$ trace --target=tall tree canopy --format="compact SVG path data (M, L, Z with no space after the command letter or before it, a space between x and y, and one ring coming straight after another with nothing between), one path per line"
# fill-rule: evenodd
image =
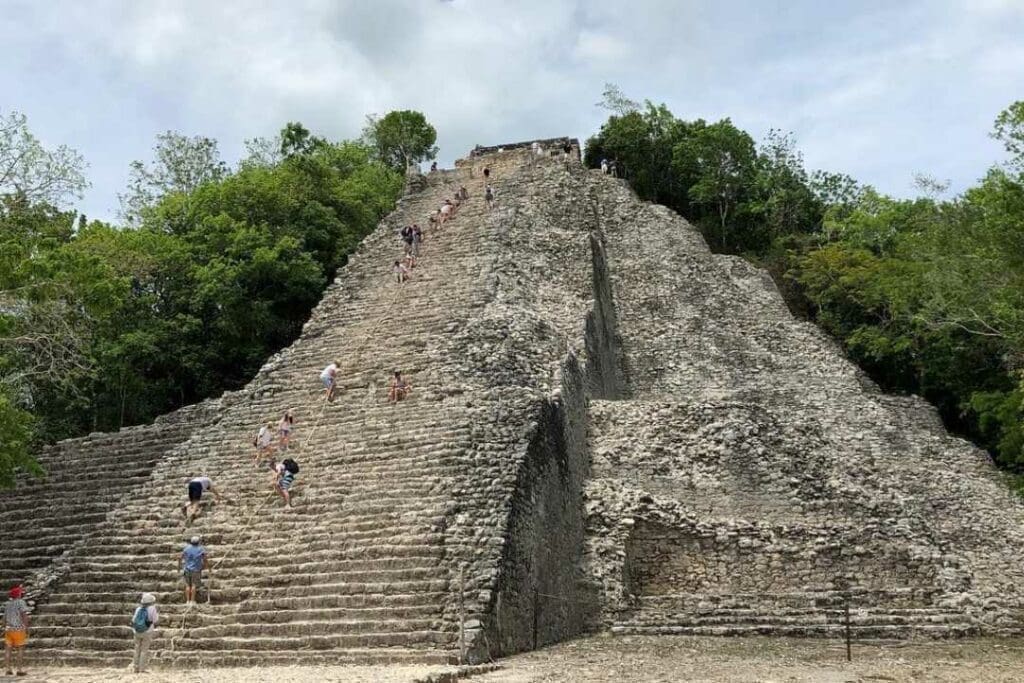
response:
M154 162L133 164L128 204L133 222L128 229L79 219L45 201L32 201L23 194L0 196L0 486L10 482L15 470L31 470L30 444L148 421L165 412L245 383L271 353L294 340L325 287L351 251L393 205L402 187L402 177L376 160L375 151L361 141L328 142L292 122L277 137L291 145L265 141L251 145L249 156L233 172L220 160L215 140L168 132L158 137Z
M436 131L421 112L409 110L391 111L383 117L372 115L368 116L364 136L375 151L379 160L393 170L403 173L410 165L435 158L438 150L436 146Z

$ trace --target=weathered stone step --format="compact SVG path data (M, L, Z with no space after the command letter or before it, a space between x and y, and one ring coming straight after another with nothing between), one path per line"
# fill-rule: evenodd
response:
M312 665L343 664L446 664L455 662L457 656L454 651L441 648L403 648L399 647L339 648L326 651L277 652L240 647L226 652L190 651L181 649L171 652L167 643L168 638L163 637L154 642L151 668L172 667L176 669L187 668L266 666L297 664ZM72 666L127 666L131 661L131 650L117 651L93 651L63 648L42 648L36 643L27 651L31 662L47 666L59 665Z
M320 570L330 568L336 570L366 571L380 569L390 569L394 570L437 565L443 556L443 548L431 547L432 552L419 555L377 558L352 558L347 556L345 551L332 549L319 550L311 549L304 551L301 557L287 558L283 563L279 551L275 549L263 549L263 554L256 554L256 548L246 548L245 554L231 554L223 558L213 557L218 570L245 571L257 571L258 567L271 566L283 574L303 569ZM75 559L72 565L73 571L92 572L119 572L129 563L133 571L165 571L175 563L168 563L167 554L139 556L106 556L93 559Z
M265 598L249 598L238 604L230 605L214 604L209 608L202 602L196 612L201 613L208 609L214 610L219 614L243 614L247 612L275 611L294 612L318 608L327 609L349 609L353 610L375 608L399 611L403 609L420 607L433 609L443 601L446 596L444 592L425 592L403 593L394 592L385 594L363 594L308 596L277 596ZM138 601L138 592L127 592L116 594L60 594L66 601L50 601L37 608L40 614L81 615L87 618L91 615L115 615L118 620L133 610ZM157 594L161 614L178 615L184 610L180 587L173 591Z
M796 625L787 624L692 626L677 626L669 625L649 626L615 625L610 629L614 635L670 635L693 636L732 636L817 637L838 638L845 634L844 624L821 624L811 623ZM851 634L856 639L873 638L902 640L918 637L941 638L956 638L980 634L980 629L973 624L961 623L957 624L872 625L862 626L851 626Z
M239 649L286 651L328 650L354 648L387 647L433 647L453 643L453 634L445 632L425 630L421 631L346 634L341 633L294 636L272 636L183 638L176 643L179 648L196 651L233 651ZM78 635L78 629L73 630L75 635L53 637L33 636L35 648L74 649L115 652L131 648L130 627L125 627L120 636L114 636L107 638Z

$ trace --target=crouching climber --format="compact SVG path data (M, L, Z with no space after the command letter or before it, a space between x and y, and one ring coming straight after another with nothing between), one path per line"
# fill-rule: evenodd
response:
M277 493L281 496L284 501L286 509L291 509L290 490L295 478L299 471L299 464L293 459L287 458L275 467L277 475L274 486Z
M187 524L192 522L197 515L200 509L202 496L207 491L212 494L218 502L220 499L220 493L213 487L211 478L205 476L200 476L192 479L188 482L187 489L189 502L181 508Z
M156 597L150 593L143 593L138 606L134 610L131 623L134 634L134 646L133 669L134 673L144 673L148 662L149 650L156 631L159 616L156 606Z

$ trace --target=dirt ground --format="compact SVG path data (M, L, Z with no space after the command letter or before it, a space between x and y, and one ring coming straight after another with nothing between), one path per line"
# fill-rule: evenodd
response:
M1024 640L917 641L883 646L854 643L851 664L845 661L845 645L833 641L768 638L613 637L596 636L501 660L502 670L471 679L476 683L593 683L698 681L712 683L854 683L876 683L896 681L935 682L1024 682Z
M973 639L960 641L918 641L883 645L853 644L853 662L846 663L844 645L834 641L768 638L626 637L595 636L500 660L500 670L471 677L473 683L612 683L697 681L711 683L875 683L909 681L935 683L1018 683L1024 680L1024 640ZM417 683L453 671L453 667L435 666L350 667L297 667L235 668L185 671L154 671L143 676L112 669L57 668L31 671L29 677L0 677L0 682L17 681L60 683L271 683Z

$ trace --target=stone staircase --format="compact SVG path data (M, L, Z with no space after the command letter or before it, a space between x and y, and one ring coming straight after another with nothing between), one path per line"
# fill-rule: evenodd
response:
M123 429L115 433L95 433L83 438L56 443L37 458L47 473L42 479L21 478L15 489L0 496L0 543L5 550L0 556L0 575L9 586L34 579L35 590L29 592L29 599L35 601L45 594L46 586L64 571L54 563L101 527L109 510L119 504L125 492L147 480L156 464L169 452L186 440L197 427L214 419L217 403L211 401L188 407L160 418L151 425Z
M444 399L446 387L460 385L459 373L441 354L444 338L469 316L482 294L467 275L480 258L484 210L481 183L452 172L432 175L427 190L408 200L380 231L368 238L310 320L300 341L268 362L254 382L234 398L215 424L205 425L171 457L157 462L151 473L138 473L147 482L123 495L97 531L70 556L65 578L37 610L31 649L37 659L70 663L127 662L131 642L126 636L125 618L142 589L158 594L164 637L157 643L156 660L176 664L239 664L287 661L438 662L456 658L456 630L445 612L452 579L445 561L445 515L458 455L470 442L472 414L462 405ZM269 488L269 474L255 469L250 459L252 434L261 422L275 421L289 407L298 418L290 455L302 464L293 510L285 511ZM474 197L455 219L425 239L420 266L404 287L394 282L389 263L401 253L396 227L415 220L423 225L430 210L456 187L465 182ZM201 533L213 565L196 607L183 606L176 560L185 538ZM210 505L188 530L179 511L188 477L208 473L228 500ZM341 360L341 393L333 404L324 403L317 372L334 358ZM415 386L411 399L394 406L385 403L386 385L393 369L401 369Z
M454 169L411 180L411 190L344 266L294 344L271 358L245 388L151 425L59 444L45 459L51 479L0 495L5 575L27 581L37 608L30 654L44 662L126 664L132 643L127 622L140 591L157 593L163 623L154 654L165 665L432 662L484 659L558 641L600 622L616 633L836 635L844 594L851 594L851 626L860 638L1019 633L1024 622L1024 569L1012 549L1024 541L1024 510L979 451L945 433L922 401L879 394L818 329L793 319L765 276L737 259L712 256L695 230L665 208L639 203L624 183L561 161L557 139L554 156L532 154L529 143L481 149ZM278 420L287 408L298 418L289 455L301 464L291 511L271 492L269 473L253 466L251 441L259 424ZM462 184L471 196L453 221L426 235L419 266L405 285L396 284L389 265L402 253L397 229L425 217ZM184 606L176 558L190 535L201 534L212 561L196 606ZM187 480L204 473L226 494L186 529L180 512ZM414 384L411 398L395 406L385 402L387 382L396 368ZM339 397L326 404L317 374L331 360L340 361ZM492 210L483 204L483 166L499 193Z

